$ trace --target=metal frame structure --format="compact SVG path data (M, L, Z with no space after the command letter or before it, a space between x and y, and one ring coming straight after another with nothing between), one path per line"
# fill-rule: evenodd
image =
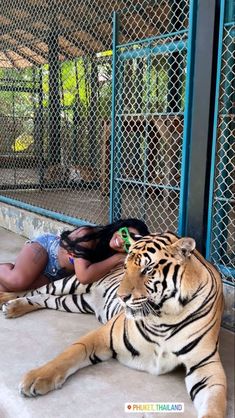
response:
M235 16L235 5L231 2L227 2L224 0L221 3L221 9L219 25L219 29L216 83L215 96L215 107L213 125L212 153L210 173L208 215L206 249L206 257L217 265L224 277L224 282L231 285L231 277L235 278L235 252L234 248L228 248L228 234L229 222L233 241L234 239L235 227L228 215L231 211L235 212L235 197L233 189L235 183L234 172L234 156L235 142L233 133L235 126L235 110L234 106L235 92L234 66ZM233 39L233 43L225 40L225 28ZM225 92L222 93L223 76L225 79ZM220 125L221 134L217 133ZM223 60L225 68L222 67L222 60ZM229 167L232 167L230 176ZM233 157L229 158L229 152Z
M205 251L207 214L207 208L208 182L210 166L210 152L211 132L213 120L214 102L213 92L214 88L215 59L214 55L216 40L215 26L217 7L217 0L210 0L204 3L199 1L197 15L197 25L195 37L195 50L193 84L193 93L190 118L190 146L188 168L187 192L184 199L185 211L185 224L182 232L187 235L196 237L197 245L203 253Z
M111 188L110 217L111 221L122 216L122 186L135 186L141 190L142 195L146 195L148 188L152 188L156 191L171 192L179 193L182 187L182 185L160 184L152 181L148 182L148 172L147 161L149 152L147 142L148 131L145 132L145 166L143 179L123 178L121 171L122 165L127 163L122 158L121 146L125 134L125 130L122 126L122 117L134 117L141 115L147 120L150 117L166 117L170 114L172 116L183 116L180 106L177 102L183 98L179 93L180 89L180 72L182 72L182 57L175 56L183 51L187 52L189 57L193 55L192 50L193 46L191 24L194 24L196 11L196 1L191 1L189 6L190 12L189 22L189 40L183 37L188 34L188 30L180 27L181 18L180 13L180 7L176 8L176 4L171 5L178 10L177 14L173 13L172 31L161 35L127 43L119 43L118 29L120 16L114 12L113 53L113 71L112 130L112 140L111 165L112 169ZM150 97L151 69L152 60L156 57L163 56L170 56L169 61L170 63L168 87L169 91L167 100L168 104L165 112L150 112L148 102L144 112L140 110L136 114L128 113L123 110L124 95L125 83L123 76L125 63L129 61L137 61L142 59L146 60L146 80L147 96ZM139 215L146 218L146 207L145 200L143 197L143 208ZM187 80L190 76L191 60L187 60ZM182 147L187 148L184 142L188 142L188 137L186 136ZM186 3L181 1L184 8ZM176 61L181 59L180 64ZM146 122L146 125L148 129L148 122ZM188 108L186 104L186 113ZM180 215L179 223L182 217ZM186 117L186 124L188 120Z
M227 96L232 97L234 63L231 59L233 44L225 45L224 32L226 27L234 34L234 2L227 0L158 0L128 1L125 8L119 7L119 1L98 0L94 9L92 0L69 0L70 8L61 1L48 3L45 14L36 2L27 3L20 0L16 3L22 13L22 22L17 20L7 8L2 15L3 25L0 34L0 43L4 63L11 67L34 65L39 76L34 79L36 90L31 86L29 92L38 94L38 102L35 106L34 131L35 146L38 162L36 184L16 182L11 186L7 182L1 186L0 201L75 225L103 223L104 206L106 221L134 215L143 218L150 223L150 228L173 229L181 235L187 235L195 237L199 249L220 268L225 280L231 285L234 275L232 243L228 254L227 236L233 243L232 230L234 221L228 213L235 203L230 182L234 180L231 167L232 158L225 153L229 146L232 153L233 111L229 107L229 100L221 97L221 88L225 89ZM87 53L88 60L84 64L92 82L86 88L90 99L86 109L86 124L82 125L78 107L74 113L73 124L70 128L68 159L75 168L84 142L88 156L84 160L83 168L87 164L86 179L93 172L92 180L69 183L61 178L54 183L46 183L44 146L48 165L52 169L57 165L63 168L63 146L65 141L62 124L62 111L66 110L62 77L62 62L70 61L75 63L76 88L79 92L77 58ZM110 90L110 117L106 124L106 132L99 120L101 113L97 89L100 85L98 68L100 56L104 51L109 53L108 59L112 66L112 79L107 79ZM82 213L58 211L56 200L52 211L51 206L35 204L27 197L35 191L46 193L57 191L67 199L74 195L74 206L84 191L84 209ZM92 207L90 217L86 214L89 204L86 197L92 193L92 203L99 201L99 213L93 218ZM46 109L42 70L48 62L48 106ZM151 106L154 88L154 103L164 96L164 106ZM7 87L13 92L16 87L2 84L0 79L0 93ZM223 75L222 58L227 62L227 74ZM221 130L224 145L217 150ZM221 102L226 114L221 125ZM28 191L28 195L21 198L17 191ZM136 93L135 101L131 102L132 88ZM227 80L225 87L221 83L222 74ZM159 167L159 155L163 155L161 163L163 167ZM99 166L101 158L105 161L104 167ZM216 213L214 208L225 202ZM161 18L167 22L167 28L161 23ZM32 25L27 32L25 24ZM47 126L44 119L48 111ZM177 132L177 123L182 131ZM16 0L8 0L13 5ZM153 176L154 171L161 174ZM215 179L219 171L219 180ZM17 87L22 90L25 86Z

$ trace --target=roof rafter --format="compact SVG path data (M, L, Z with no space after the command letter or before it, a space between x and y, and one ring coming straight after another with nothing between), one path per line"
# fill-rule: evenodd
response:
M11 45L10 50L9 49L9 44L2 40L0 40L0 47L2 44L3 48L3 51L5 54L8 53L8 56L10 51L13 51L23 58L23 59L28 61L31 64L37 66L41 66L43 62L39 62L36 58L31 57L33 56L28 55L20 49L20 47L16 45Z

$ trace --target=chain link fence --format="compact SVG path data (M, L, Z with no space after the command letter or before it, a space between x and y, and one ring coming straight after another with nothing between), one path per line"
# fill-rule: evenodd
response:
M51 0L29 1L8 0L1 4L0 22L2 26L0 40L0 90L1 94L0 113L0 170L2 195L38 207L92 223L102 223L108 221L109 210L109 193L108 178L111 106L112 12L115 2L99 1L95 2L91 1L55 1Z
M55 1L6 0L1 6L0 21L1 26L0 45L0 186L2 195L36 207L56 212L78 221L93 223L104 223L109 221L111 206L113 218L132 216L144 217L152 229L177 228L180 181L187 51L186 47L189 7L188 1L168 0L152 1L148 0L122 1L61 0ZM118 43L116 50L112 52L112 22L114 9L119 15ZM117 56L116 72L112 78L112 63L114 52ZM116 88L115 107L111 109L113 84ZM115 126L115 134L112 139L112 122Z
M7 0L1 3L0 16L0 189L3 197L37 208L61 214L61 220L101 224L120 217L136 216L145 219L151 230L177 229L179 218L180 194L182 182L182 149L184 145L185 111L187 93L189 16L194 1L184 0L134 0L130 1L110 0L66 0ZM217 153L214 195L211 256L217 265L234 266L234 150L234 93L232 73L234 69L234 24L232 19L227 19L224 28L220 103L217 136ZM113 35L113 10L117 13L115 37L115 44Z
M146 20L148 31L149 39L139 39L135 42L130 40L128 44L121 43L122 37L117 33L118 43L116 49L116 86L114 152L113 209L116 218L124 215L144 217L152 230L177 229L179 213L179 200L181 173L181 162L184 124L185 90L187 59L186 41L188 36L188 22L189 4L185 0L175 2L159 2L154 6L141 10L141 18ZM124 27L131 22L123 11L118 17L117 26Z
M234 50L235 30L234 7L228 0L225 4L225 15L224 24L221 28L222 37L221 42L221 56L218 58L221 60L219 93L218 102L218 119L215 133L216 145L214 166L215 164L213 199L211 239L210 256L212 260L218 267L223 275L225 280L235 284L235 135L235 63Z

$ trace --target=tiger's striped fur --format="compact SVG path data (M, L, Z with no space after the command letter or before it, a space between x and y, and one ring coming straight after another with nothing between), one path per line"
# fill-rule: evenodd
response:
M124 272L120 269L112 272L97 283L85 286L77 283L74 278L63 280L29 293L3 306L8 316L18 316L13 311L14 304L21 306L20 314L43 307L82 312L94 312L104 325L83 337L53 360L45 365L29 372L23 379L20 385L20 392L27 396L36 396L61 387L69 375L81 368L114 357L127 366L158 375L172 370L182 363L186 369L186 386L200 418L224 418L226 408L226 379L218 351L218 340L223 306L222 283L218 271L195 250L195 241L190 238L177 238L172 232L145 237L133 244L127 257ZM1 294L0 302L6 302L18 295Z
M0 304L4 313L7 318L15 318L39 309L50 309L64 311L72 313L86 313L95 314L97 318L101 323L105 323L122 310L122 307L119 300L116 296L116 292L124 273L124 267L119 267L103 277L100 281L85 285L79 283L75 275L53 282L38 289L25 292L14 293L0 292Z

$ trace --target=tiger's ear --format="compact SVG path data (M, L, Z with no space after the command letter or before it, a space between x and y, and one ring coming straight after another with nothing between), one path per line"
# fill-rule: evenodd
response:
M189 258L192 252L196 247L196 243L194 239L193 238L185 237L176 241L171 247L173 248L174 256L182 261L183 261L187 258Z

